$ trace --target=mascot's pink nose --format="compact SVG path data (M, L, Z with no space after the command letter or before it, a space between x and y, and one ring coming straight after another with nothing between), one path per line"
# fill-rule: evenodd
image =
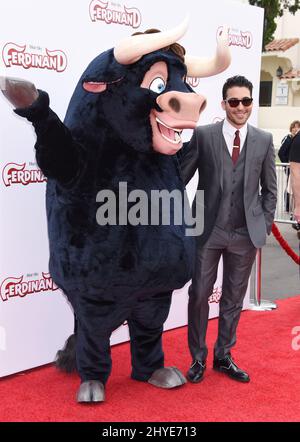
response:
M163 111L165 111L171 114L176 118L188 121L188 120L197 122L199 118L200 114L206 106L206 101L205 97L195 93L187 93L175 91L171 91L163 94L157 97L157 103Z

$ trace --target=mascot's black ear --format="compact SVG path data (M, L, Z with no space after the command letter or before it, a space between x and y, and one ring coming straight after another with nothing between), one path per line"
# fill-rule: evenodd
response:
M126 66L119 64L116 60L114 56L113 49L109 49L109 50L102 53L95 58L89 65L81 77L82 83L89 83L93 82L109 84L116 82L123 78L126 74L127 71Z

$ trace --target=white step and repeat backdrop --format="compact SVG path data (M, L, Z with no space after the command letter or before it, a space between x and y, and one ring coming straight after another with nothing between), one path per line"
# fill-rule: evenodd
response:
M153 27L163 30L177 25L189 12L190 22L188 31L181 41L190 55L210 56L214 53L218 28L226 23L229 27L232 64L225 72L212 78L198 80L190 79L192 86L207 97L208 105L198 124L216 122L224 117L220 104L222 83L231 75L240 74L247 76L254 84L254 111L250 122L256 125L258 101L263 10L233 1L225 0L186 0L182 2L178 0L151 1L141 0L108 1L92 0L53 0L49 2L42 0L17 0L10 2L3 0L0 4L0 74L27 79L49 93L53 110L63 119L74 88L81 74L87 65L96 55L113 46L118 40L135 32ZM31 125L25 120L16 116L8 102L0 96L0 205L0 377L51 362L73 328L73 315L68 303L49 275L48 266L48 246L45 207L45 179L37 167L34 152L35 135ZM174 293L171 313L166 325L166 329L184 325L187 321L187 286ZM221 293L221 266L217 281L210 300L210 317L218 316L218 304ZM126 324L114 332L110 343L114 344L129 339ZM190 196L194 192L197 182L196 176L189 186ZM246 308L249 301L247 296L245 303Z

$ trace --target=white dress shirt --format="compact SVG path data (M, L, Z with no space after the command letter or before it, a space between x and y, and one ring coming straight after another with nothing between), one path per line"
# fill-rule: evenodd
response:
M224 119L223 127L222 130L223 134L230 156L232 156L233 146L234 141L235 137L235 133L238 129L239 130L240 140L240 152L241 152L245 142L247 134L247 124L246 124L242 127L239 129L235 128L227 119Z

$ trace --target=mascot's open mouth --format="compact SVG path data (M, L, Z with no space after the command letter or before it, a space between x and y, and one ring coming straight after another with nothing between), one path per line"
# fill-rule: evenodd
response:
M182 133L184 129L194 129L197 122L190 119L180 119L171 115L165 111L159 113L155 110L150 111L150 120L152 131L152 140L153 150L160 153L168 155L174 155L182 148L183 144L182 137Z
M163 122L157 117L156 116L156 120L158 128L162 137L169 142L174 143L172 144L177 144L181 143L181 137L182 129L173 128L167 125Z
M168 155L174 155L182 148L183 144L182 137L182 133L184 129L194 129L196 126L196 122L189 120L182 120L169 115L167 112L160 112L159 114L153 109L150 114L150 120L152 131L152 140L153 150L160 153Z

